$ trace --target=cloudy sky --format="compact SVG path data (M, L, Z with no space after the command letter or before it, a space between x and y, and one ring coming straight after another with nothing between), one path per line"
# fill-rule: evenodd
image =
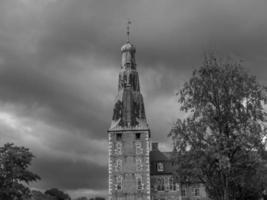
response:
M33 162L32 170L41 176L42 180L30 186L41 190L56 187L66 191L73 196L105 194L107 190L107 133L112 115L113 103L117 90L117 81L120 68L120 48L126 40L126 22L129 17L132 21L131 41L137 48L137 60L141 83L141 89L144 96L147 118L152 131L152 140L162 142L161 149L168 149L170 142L167 135L175 118L183 116L179 111L175 93L190 76L193 70L201 64L203 52L211 48L238 58L251 74L255 74L260 82L267 85L267 0L261 0L125 0L0 0L0 144L11 142L28 147L36 157Z

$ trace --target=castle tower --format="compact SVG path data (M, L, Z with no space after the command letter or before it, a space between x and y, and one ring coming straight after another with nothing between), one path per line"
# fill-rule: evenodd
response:
M111 126L108 131L109 145L109 200L150 200L150 176L149 153L150 146L149 142L150 136L150 131L146 119L143 98L140 90L139 77L136 68L135 56L136 50L134 46L129 41L121 47L121 70L119 74L118 89L118 94L115 101Z

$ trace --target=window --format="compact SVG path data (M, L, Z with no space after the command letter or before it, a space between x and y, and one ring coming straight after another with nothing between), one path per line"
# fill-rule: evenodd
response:
M121 133L117 133L116 135L116 139L117 141L121 141L122 137L122 134Z
M122 170L122 161L123 160L119 159L117 161L116 159L115 166L115 171L117 171L117 172Z
M175 191L176 189L176 185L174 181L173 177L170 177L169 181L170 189L170 190Z
M141 137L141 133L137 133L135 134L136 140L139 140Z
M194 196L200 196L200 192L199 188L194 188Z
M116 177L116 180L115 189L120 191L121 189L122 191L122 182L123 180L121 175L120 175Z
M157 171L159 172L163 172L164 171L164 167L162 162L158 162L157 165Z
M181 195L184 196L186 196L186 190L184 189L181 190Z
M136 154L139 155L143 153L142 144L141 142L137 142L135 143L136 147Z
M142 159L140 158L136 158L136 170L138 171L142 171L143 166L142 161Z
M122 143L121 142L117 142L116 144L115 142L115 154L120 155L122 154Z
M143 190L144 186L144 184L142 182L142 176L139 174L137 174L136 177L136 184L137 190Z
M164 191L165 189L164 182L164 178L161 177L157 179L156 184L156 189L159 191Z
M169 177L164 177L164 183L166 192L167 191L169 191L170 187L169 181Z

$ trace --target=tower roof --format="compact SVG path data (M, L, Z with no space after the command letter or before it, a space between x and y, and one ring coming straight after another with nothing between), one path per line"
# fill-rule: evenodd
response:
M121 47L121 51L122 53L128 51L128 52L132 52L135 53L136 51L136 47L135 49L134 45L129 42L128 42Z
M112 121L111 125L110 130L127 129L131 128L140 129L149 129L146 119L144 106L143 97L140 91L139 75L136 69L135 56L136 49L133 44L132 45L129 41L121 47L121 70L119 74L118 89L118 94L115 100L115 105L114 105Z

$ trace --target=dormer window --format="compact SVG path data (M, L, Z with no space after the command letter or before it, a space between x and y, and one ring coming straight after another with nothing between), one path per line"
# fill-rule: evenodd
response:
M157 165L157 171L159 172L163 172L164 170L164 166L162 162L158 162Z
M117 133L116 135L116 139L117 141L121 141L122 137L122 134L121 133Z
M136 136L136 140L140 140L141 136L141 133L136 133L135 136Z

